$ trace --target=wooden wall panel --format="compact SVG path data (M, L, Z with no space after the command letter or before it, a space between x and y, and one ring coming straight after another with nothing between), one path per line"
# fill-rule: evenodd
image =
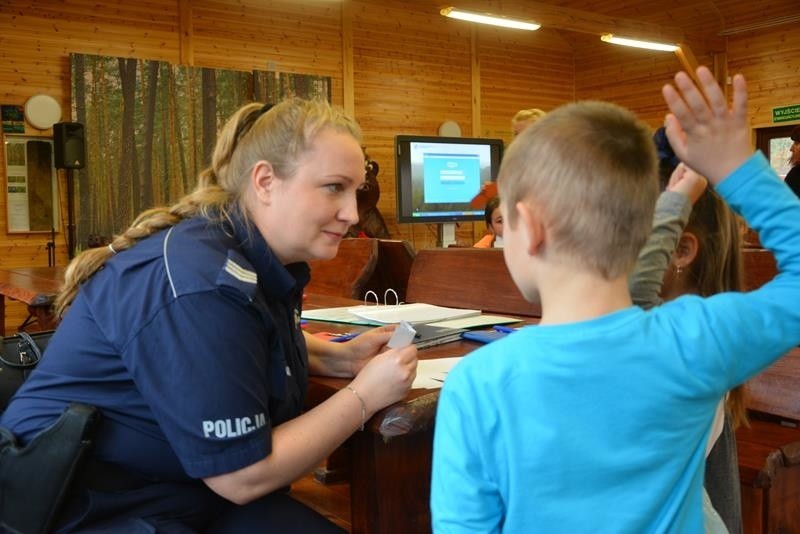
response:
M64 121L70 120L70 87L69 54L73 52L178 61L178 34L176 2L150 1L112 1L100 2L76 0L67 3L56 0L43 1L27 0L3 0L0 10L0 103L22 105L31 96L38 93L49 94L61 102ZM48 265L46 244L50 234L7 234L6 195L0 193L0 267ZM61 225L56 230L56 260L59 265L67 264L66 229L67 210L65 176L61 170L59 184ZM12 301L6 308L6 323L11 331L27 317L25 306ZM52 136L52 130L40 131L26 125L26 134ZM5 191L5 152L0 150L0 166Z
M342 63L341 8L339 2L318 0L309 2L248 0L240 2L191 0L193 65L242 70L268 70L291 73L315 74L332 77L332 101L340 106L343 102L342 85Z
M367 151L381 166L379 177L381 188L380 208L394 237L409 240L417 249L436 246L437 225L399 224L396 219L394 136L398 134L436 135L439 125L446 120L453 120L460 125L463 136L472 136L472 89L470 24L440 17L429 1L383 2L354 2L355 114L364 129ZM517 110L530 107L552 108L571 99L574 82L569 45L554 32L522 33L481 27L476 33L480 66L481 136L511 139L510 119ZM485 226L482 222L460 224L455 232L458 243L470 245L484 234Z
M479 43L481 72L482 136L503 138L507 143L512 140L511 119L519 109L538 108L548 111L574 99L575 75L572 47L557 31L543 29L533 32L510 32L501 30L481 29Z
M671 81L675 73L683 68L676 55L668 52L655 52L601 43L605 46L597 46L576 54L576 70L575 79L577 100L606 100L631 109L645 122L654 128L662 125L667 109L661 95L661 87L666 83ZM698 63L710 65L711 57L698 57Z
M397 224L396 213L394 137L399 134L436 135L440 124L446 120L455 120L461 127L463 135L469 135L471 120L470 27L453 23L429 8L428 2L387 1L383 2L353 2L353 47L355 78L355 114L364 131L364 143L371 158L379 163L381 169L378 177L381 189L379 207L394 238L411 241L417 249L436 245L436 225ZM472 223L462 226L458 235L459 239L471 240Z
M788 105L800 104L800 35L795 24L786 24L771 29L731 36L728 39L728 74L742 73L748 81L749 97L748 105L751 115L751 120L754 127L772 126L772 108Z

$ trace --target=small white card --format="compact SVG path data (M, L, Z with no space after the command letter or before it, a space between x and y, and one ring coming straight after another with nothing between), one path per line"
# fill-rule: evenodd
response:
M412 326L407 321L401 321L388 342L387 346L392 349L405 347L413 342L416 332Z

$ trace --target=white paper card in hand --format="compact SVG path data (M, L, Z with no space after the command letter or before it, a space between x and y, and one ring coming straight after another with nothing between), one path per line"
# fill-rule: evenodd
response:
M413 342L416 332L412 326L407 321L401 321L391 337L387 345L388 347L393 349L405 347Z

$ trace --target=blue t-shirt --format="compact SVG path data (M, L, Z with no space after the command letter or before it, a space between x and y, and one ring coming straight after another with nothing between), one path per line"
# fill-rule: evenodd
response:
M100 460L112 462L153 480L179 481L228 473L261 460L271 452L271 428L300 414L307 383L307 354L299 322L302 292L310 274L305 263L282 266L258 231L236 217L232 225L195 217L154 235L113 257L84 284L54 335L40 365L14 397L0 421L25 443L55 420L70 401L98 406L104 418L92 453Z
M752 376L800 342L800 311L795 304L800 297L800 202L775 176L763 156L757 154L716 188L758 230L764 244L775 251L781 273L770 283L751 293L723 293L707 299L689 295L648 311L633 307L585 322L529 327L469 354L449 375L439 399L434 442L431 506L435 532L516 532L703 533L701 498L706 444L715 409L725 392Z

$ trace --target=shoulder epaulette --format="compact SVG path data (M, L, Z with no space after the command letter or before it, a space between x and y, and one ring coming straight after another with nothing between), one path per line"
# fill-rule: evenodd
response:
M227 258L219 272L216 282L219 287L234 289L241 293L246 297L248 301L252 301L255 297L258 285L258 277L255 270L245 257L237 251L230 249L227 254Z

